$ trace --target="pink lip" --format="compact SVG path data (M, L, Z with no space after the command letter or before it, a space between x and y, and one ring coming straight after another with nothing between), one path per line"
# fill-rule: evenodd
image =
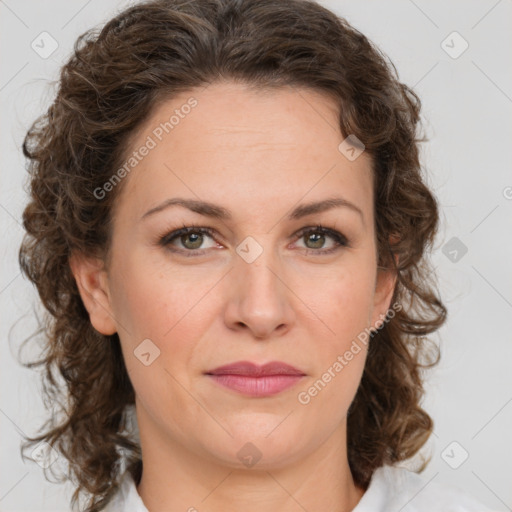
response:
M294 385L306 375L301 371L294 367L282 362L271 362L261 366L255 364L247 361L241 361L210 370L207 374L218 383L228 388L250 396L259 397L270 396L278 393Z

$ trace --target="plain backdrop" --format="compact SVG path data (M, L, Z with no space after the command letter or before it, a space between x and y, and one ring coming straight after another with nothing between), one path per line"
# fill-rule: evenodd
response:
M395 63L402 81L413 87L422 99L424 127L429 141L422 145L422 164L428 173L428 181L441 204L442 225L431 257L439 276L441 295L449 310L448 322L433 338L441 346L442 356L439 366L428 374L424 405L435 421L435 431L422 452L433 457L423 474L427 480L460 486L497 511L512 510L512 271L512 57L512 4L510 0L461 1L427 0L359 1L324 1L320 2L344 17L379 46ZM23 186L26 180L25 162L20 147L29 123L48 108L56 90L48 83L58 79L59 68L68 59L77 36L93 26L101 26L120 9L133 3L110 0L21 0L0 0L1 185L0 190L1 269L0 280L0 358L1 392L0 415L0 512L69 511L70 486L47 483L40 465L20 459L21 431L33 436L46 418L37 373L19 366L16 357L21 342L38 327L33 311L39 300L34 288L20 273L16 256L22 236L21 215L26 199ZM59 46L49 57L34 51L31 44L47 31Z

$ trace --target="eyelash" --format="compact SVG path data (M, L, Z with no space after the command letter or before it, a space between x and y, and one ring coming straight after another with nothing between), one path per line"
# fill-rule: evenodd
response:
M198 225L184 225L183 228L171 232L159 238L158 244L173 252L181 253L187 257L201 256L205 253L199 250L178 250L169 248L169 244L177 238L186 234L195 233L206 234L213 238L214 230L210 228ZM330 236L336 242L336 246L326 250L322 249L317 250L313 249L308 249L306 254L314 253L317 255L324 255L333 253L343 247L347 248L351 247L349 240L341 233L335 230L325 227L320 224L303 228L296 234L296 240L298 240L308 233L319 233Z

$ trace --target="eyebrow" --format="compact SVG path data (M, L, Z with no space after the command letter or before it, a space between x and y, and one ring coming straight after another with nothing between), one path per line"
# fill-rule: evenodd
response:
M181 198L171 198L144 213L141 218L142 220L156 213L173 206L181 206L201 215L222 220L231 220L232 216L231 212L223 207L205 201ZM320 213L336 207L346 207L358 213L364 224L364 216L362 210L357 206L351 202L341 197L335 197L319 201L300 205L293 210L288 216L288 220L296 220L312 214Z

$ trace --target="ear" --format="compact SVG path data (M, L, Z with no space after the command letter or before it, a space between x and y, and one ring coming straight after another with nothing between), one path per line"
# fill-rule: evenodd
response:
M384 269L382 268L378 268L377 273L374 296L373 311L371 317L371 324L372 330L381 326L391 305L391 302L395 288L397 279L397 274L395 270L391 268ZM397 267L399 262L399 257L396 253L394 257Z
M379 327L389 310L396 283L396 273L392 270L386 270L378 269L374 298L373 311L371 321L371 327Z
M77 283L78 289L85 307L88 311L91 323L96 330L102 334L107 335L111 335L118 331L113 317L110 299L110 294L108 286L108 276L104 266L103 260L91 257L87 257L81 254L73 253L69 260L69 265Z

